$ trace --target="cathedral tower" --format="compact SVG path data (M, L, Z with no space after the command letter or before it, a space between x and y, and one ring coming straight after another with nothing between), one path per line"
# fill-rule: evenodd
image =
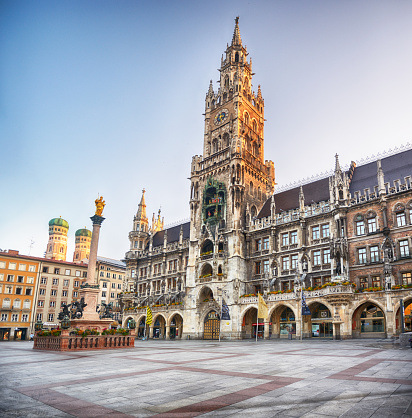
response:
M129 233L130 247L130 251L141 251L144 249L149 238L149 223L148 219L146 215L146 207L144 193L145 195L145 189L142 189L142 195L141 200L138 206L138 210L134 218L133 223L133 230Z
M73 262L78 263L85 259L89 259L92 234L92 232L85 228L77 230L75 234L75 250L73 256Z
M54 218L49 221L49 238L46 251L45 258L50 259L61 260L66 261L67 245L67 236L69 225L67 221L60 217L58 218Z

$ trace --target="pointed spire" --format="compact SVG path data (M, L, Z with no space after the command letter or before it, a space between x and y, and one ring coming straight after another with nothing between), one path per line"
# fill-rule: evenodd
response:
M140 202L138 206L138 210L137 213L136 218L141 219L141 220L146 219L146 207L144 195L145 193L145 189L143 189L142 192L142 197Z
M235 45L241 46L242 44L239 28L238 21L239 21L239 17L236 17L235 22L235 27L232 42L232 46Z
M210 96L213 96L214 95L213 84L212 80L210 80L210 82L208 92L207 94Z
M257 96L259 100L260 99L261 100L262 98L261 87L262 86L258 85L258 92Z
M337 153L336 152L335 159L335 172L341 172L341 169L339 161L339 157Z

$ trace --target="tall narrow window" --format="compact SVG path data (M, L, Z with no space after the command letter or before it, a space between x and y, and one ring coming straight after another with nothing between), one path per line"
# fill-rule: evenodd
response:
M402 257L409 257L410 251L409 253L409 249L408 240L401 240L403 241L399 241L400 255Z
M373 246L371 247L370 248L371 262L378 262L379 260L379 247L377 246Z

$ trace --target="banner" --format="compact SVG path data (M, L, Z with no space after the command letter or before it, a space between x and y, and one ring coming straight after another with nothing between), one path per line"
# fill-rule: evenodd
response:
M311 312L306 302L306 299L304 294L302 291L302 316L307 315L311 315Z
M146 316L146 324L150 326L152 323L153 318L151 309L148 305L147 307Z
M267 319L268 317L268 308L263 298L259 293L258 296L258 318Z
M230 320L230 317L229 308L224 299L222 301L222 305L221 320Z

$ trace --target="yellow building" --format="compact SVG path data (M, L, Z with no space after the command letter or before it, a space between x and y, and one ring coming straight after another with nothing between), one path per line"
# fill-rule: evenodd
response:
M41 259L33 257L20 255L18 251L8 250L8 252L0 252L0 341L11 340L23 340L28 338L33 328L34 322L34 317L33 312L38 274L41 267Z

